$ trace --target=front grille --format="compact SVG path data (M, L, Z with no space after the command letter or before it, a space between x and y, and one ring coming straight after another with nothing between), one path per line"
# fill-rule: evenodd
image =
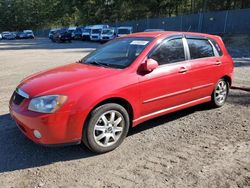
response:
M97 39L99 37L97 36L93 36L91 37Z
M103 37L103 39L108 40L110 38L108 37Z
M13 94L13 95L12 99L14 104L19 105L23 102L25 98L24 97L20 95L15 91Z

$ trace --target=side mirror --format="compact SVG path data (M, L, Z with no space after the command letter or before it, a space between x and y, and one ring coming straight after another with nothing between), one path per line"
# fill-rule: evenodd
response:
M142 63L142 70L145 72L151 72L157 68L159 64L158 63L158 62L152 59L147 59L143 65Z

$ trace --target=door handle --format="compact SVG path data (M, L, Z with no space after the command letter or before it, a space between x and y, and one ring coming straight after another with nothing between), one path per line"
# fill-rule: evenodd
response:
M186 67L182 67L179 69L179 73L183 73L187 72L187 68Z
M221 65L223 63L221 61L217 60L215 63L215 65Z

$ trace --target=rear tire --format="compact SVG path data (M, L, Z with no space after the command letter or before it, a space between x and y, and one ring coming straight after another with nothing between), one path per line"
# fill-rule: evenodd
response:
M91 112L90 116L85 124L83 129L82 140L83 144L88 147L92 151L98 153L103 153L111 151L118 147L123 141L127 135L129 128L130 120L129 122L129 117L128 113L125 108L118 104L114 103L109 103L98 107Z
M217 83L215 87L211 97L212 97L211 103L213 107L217 108L222 107L225 103L227 99L229 91L229 84L226 80L222 79L220 79Z

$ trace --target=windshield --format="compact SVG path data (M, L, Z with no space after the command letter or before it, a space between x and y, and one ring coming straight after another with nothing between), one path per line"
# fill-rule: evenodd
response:
M57 33L63 34L67 32L69 30L65 29L60 29L62 30L58 30Z
M67 31L70 33L74 32L76 30L72 29L68 29Z
M82 33L83 32L86 33L90 33L91 29L83 29Z
M118 32L118 34L130 34L130 30L128 29L119 29Z
M100 29L93 29L92 32L92 34L100 34L102 30Z
M82 32L82 29L80 28L78 28L74 31L77 32Z
M102 30L102 34L113 35L114 34L114 30Z
M114 68L118 68L122 69L128 67L141 53L148 45L153 39L154 38L147 38L138 37L134 38L127 38L117 39L106 44L95 51L91 53L84 58L83 57L82 63L87 64L92 64L97 66L101 66Z

